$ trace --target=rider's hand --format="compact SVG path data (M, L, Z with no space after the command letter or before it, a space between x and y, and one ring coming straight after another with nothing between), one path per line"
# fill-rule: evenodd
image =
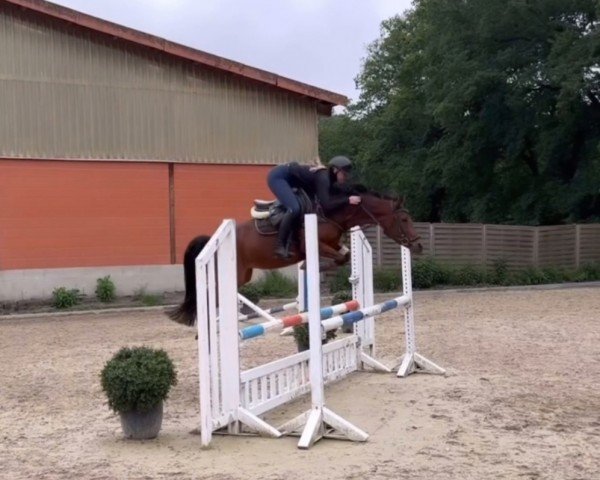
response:
M361 203L361 197L359 196L354 195L349 197L349 203L352 205L357 205Z

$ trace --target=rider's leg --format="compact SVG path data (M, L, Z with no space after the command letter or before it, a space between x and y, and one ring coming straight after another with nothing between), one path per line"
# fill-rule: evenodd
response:
M281 222L279 228L276 248L275 251L276 255L282 258L288 258L292 255L289 252L289 248L294 226L296 222L296 218L300 210L295 211L288 209Z
M285 176L285 166L279 166L272 170L268 178L268 185L271 190L279 200L287 209L287 211L283 218L279 227L276 250L275 251L276 255L285 258L289 258L288 245L292 232L294 226L301 213L301 207L296 197Z

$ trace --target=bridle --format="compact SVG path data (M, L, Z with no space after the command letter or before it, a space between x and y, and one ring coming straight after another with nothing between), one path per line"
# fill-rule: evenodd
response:
M397 222L399 226L401 237L399 243L404 246L409 247L420 240L420 236L415 236L412 239L403 226L403 223L399 218ZM365 227L374 226L376 225L383 229L380 219L379 221L362 203L358 205L373 222L365 225ZM392 212L381 217L382 220L391 216L396 216L400 213L404 213L408 214L408 210L402 207L391 210ZM323 216L327 222L332 224L342 232L348 230L340 224L329 218ZM354 210L343 223L349 222L358 212L358 210ZM393 207L395 200L390 200Z
M398 218L397 222L396 222L399 226L401 236L400 240L400 244L404 246L409 247L420 240L421 237L418 235L412 238L410 236L404 227L402 220ZM384 229L380 220L378 220L361 202L360 206L363 211L373 220L374 224L379 226L380 228ZM402 207L395 209L390 213L381 217L383 219L390 217L395 217L402 213L406 213L408 216L408 210Z

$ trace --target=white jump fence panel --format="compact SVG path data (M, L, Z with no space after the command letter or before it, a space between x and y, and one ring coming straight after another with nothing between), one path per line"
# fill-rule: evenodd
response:
M281 435L279 431L243 408L240 399L240 382L239 343L237 339L237 280L235 222L227 219L219 228L196 259L196 278L198 329L200 410L201 422L201 444L207 446L210 442L214 431L226 427L229 433L241 433L241 425L244 424L251 429L264 435L276 437Z

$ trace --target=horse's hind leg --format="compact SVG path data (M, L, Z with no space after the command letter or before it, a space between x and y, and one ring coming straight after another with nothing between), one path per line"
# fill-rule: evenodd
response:
M319 242L319 248L320 256L325 258L332 259L336 265L342 265L346 263L350 260L350 253L349 251L342 253L324 242Z

